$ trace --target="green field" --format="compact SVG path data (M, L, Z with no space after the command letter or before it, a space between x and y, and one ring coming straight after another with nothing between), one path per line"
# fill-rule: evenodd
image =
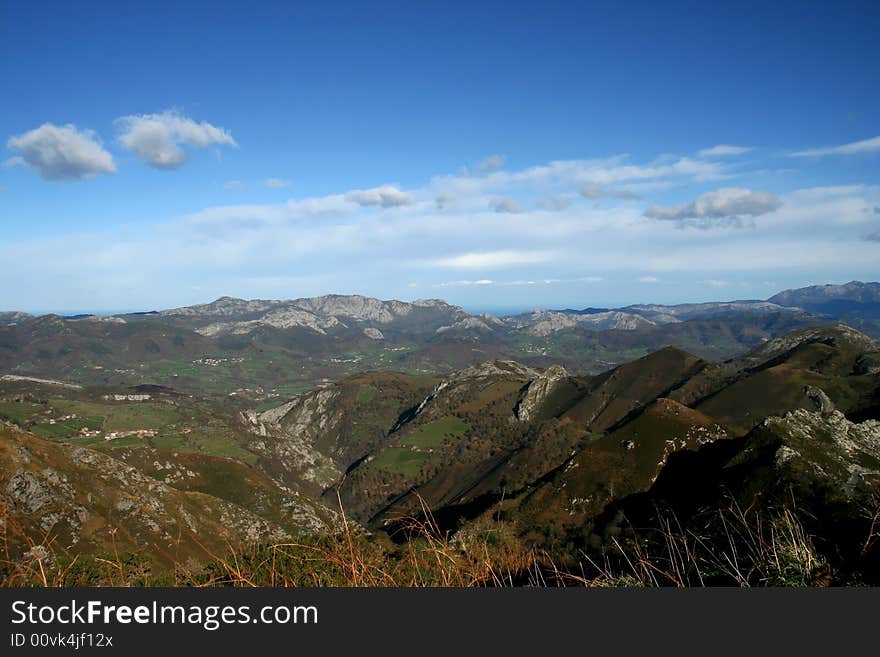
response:
M26 422L32 415L44 411L46 406L29 402L22 402L10 401L8 402L0 402L0 418L19 424Z
M104 419L103 426L99 427L88 425L92 428L101 428L107 431L146 429L156 429L173 424L180 419L176 408L171 404L147 401L143 402L113 403L85 402L61 399L51 399L49 404L63 414L75 413L81 416L92 417L99 417Z
M457 437L463 435L468 428L467 424L462 420L454 416L446 416L439 419L420 426L415 429L399 441L400 445L433 448L443 446L444 439Z
M417 476L422 465L429 457L428 453L402 448L389 447L381 451L370 464L379 468L387 470L391 472L408 476Z

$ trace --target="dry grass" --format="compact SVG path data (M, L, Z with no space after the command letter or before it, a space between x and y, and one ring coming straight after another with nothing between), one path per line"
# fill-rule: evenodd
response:
M115 549L108 555L72 557L56 554L50 534L35 540L23 535L3 509L0 539L0 586L79 586L312 587L335 586L366 587L465 587L548 586L630 587L769 586L825 586L838 581L793 507L766 512L742 509L733 501L729 507L717 510L701 531L683 527L672 514L659 514L656 526L646 530L628 529L624 535L612 537L603 549L566 560L567 568L561 568L549 553L524 546L511 526L496 520L477 520L455 534L443 533L425 505L419 518L401 519L405 534L397 544L383 534L371 535L349 522L341 508L341 532L289 542L245 547L229 546L223 555L205 550L205 560L177 564L172 571L153 572L145 555L120 555ZM875 509L865 517L872 523L863 550L876 549L879 510ZM10 544L27 545L25 558L12 559Z

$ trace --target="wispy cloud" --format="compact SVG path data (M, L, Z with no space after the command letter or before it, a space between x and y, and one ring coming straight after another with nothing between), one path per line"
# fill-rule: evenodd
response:
M753 150L751 147L747 147L723 144L719 144L710 148L703 149L698 152L698 155L702 157L717 157L734 156L744 154Z
M273 189L280 189L289 187L293 184L291 181L279 178L269 178L264 182L266 188Z
M500 251L472 252L433 260L430 264L437 267L459 269L491 269L521 265L526 265L546 262L552 259L552 254L535 251L521 251L504 250Z
M158 114L129 115L115 120L119 131L118 140L125 148L134 152L146 163L153 167L161 169L174 169L183 165L189 159L189 153L182 147L187 146L199 149L222 145L237 147L237 143L227 130L204 121L198 122L172 111L168 111Z
M880 151L880 135L876 137L835 146L809 149L798 151L790 154L796 157L820 157L832 155L855 155L859 154L872 153Z
M660 279L654 276L642 276L637 279L640 283L654 284L660 282Z
M593 199L607 198L623 200L640 200L642 196L626 190L618 190L602 186L591 182L586 184L581 188L580 193L584 198Z
M9 148L18 151L19 155L6 161L6 166L24 165L34 170L46 180L59 181L70 181L92 178L100 174L115 173L116 168L112 155L104 149L94 132L89 130L80 130L70 123L61 127L48 122L21 135L11 137L6 144Z
M223 188L227 191L239 191L244 189L245 185L242 181L238 180L231 180L224 183Z
M481 279L477 280L462 280L450 281L437 284L436 287L462 287L486 285L492 285L495 281L488 279Z

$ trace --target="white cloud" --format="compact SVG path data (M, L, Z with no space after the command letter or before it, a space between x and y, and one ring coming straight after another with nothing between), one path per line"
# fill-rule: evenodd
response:
M362 206L380 206L386 208L410 205L414 203L413 197L409 194L404 192L393 186L388 185L364 190L353 190L345 194L345 199Z
M624 200L640 200L641 196L632 192L624 190L618 190L610 188L590 182L588 182L581 187L580 194L584 197L590 199L610 198Z
M660 279L656 277L652 276L643 276L638 278L638 281L642 283L646 283L650 284L659 283Z
M438 267L460 269L488 269L512 266L542 263L552 259L552 255L544 252L502 250L504 251L474 252L433 260L431 264Z
M577 160L557 161L516 171L498 170L482 176L460 175L437 176L432 179L429 187L435 197L442 196L446 201L478 197L485 194L504 194L509 191L526 192L536 192L541 195L555 195L564 194L588 184L600 187L618 187L625 184L628 192L662 188L684 183L720 180L728 176L727 165L719 162L685 158L662 158L645 165L630 163L625 155L599 160Z
M267 188L274 189L279 189L289 187L292 185L292 182L288 180L277 178L269 178L264 183Z
M725 287L731 285L731 282L729 281L717 279L706 279L702 281L703 285L710 287L716 288Z
M589 182L611 189L635 190L650 197L659 186L690 187L707 174L727 175L728 169L714 162L709 169L667 158L645 165L616 158L595 162L555 163L519 170L499 170L482 177L431 179L406 191L413 202L390 210L360 205L345 193L256 204L227 204L156 224L142 224L137 232L110 228L105 233L76 236L62 229L56 236L0 245L0 259L15 273L6 304L23 305L36 298L58 307L59 303L111 308L172 304L194 284L203 286L198 299L179 299L189 302L223 294L279 298L338 292L406 296L411 280L426 290L441 281L469 280L471 285L445 287L452 302L496 305L549 304L622 305L624 301L657 301L718 296L709 280L735 281L723 290L737 290L742 281L758 286L762 280L793 281L806 272L812 277L863 278L876 271L878 243L864 239L880 228L874 208L880 205L879 185L856 185L795 190L779 196L783 207L760 217L752 230L680 230L681 222L645 219L642 205L610 199L600 204L585 201L578 192ZM506 195L519 200L522 212L502 215L489 209L491 199ZM572 200L552 212L536 207L547 196ZM697 209L697 189L690 198L696 214L721 213L719 202ZM357 189L357 199L382 204L383 194ZM637 281L649 273L661 283L652 285ZM105 294L110 301L100 306L95 294ZM597 284L598 273L610 282ZM263 178L249 182L262 188ZM434 202L444 194L442 209ZM714 224L725 219L706 218Z
M820 148L808 149L792 153L791 155L797 157L820 157L830 155L851 155L876 152L880 151L880 135L869 139L847 143L842 145Z
M733 156L743 154L751 151L754 149L750 147L735 146L733 145L720 144L712 147L700 150L698 154L702 157L716 157Z
M126 148L134 152L145 162L151 166L161 169L176 169L188 160L189 154L182 146L190 146L201 150L213 145L223 145L237 147L237 143L226 129L204 122L198 123L192 119L170 111L159 114L131 115L117 119L116 123L120 131L118 140Z
M523 210L516 200L511 197L496 197L490 201L490 206L496 213L521 213Z
M19 151L19 155L7 161L8 166L23 164L38 172L41 177L48 180L78 180L91 178L103 173L116 173L116 168L112 155L103 148L94 132L89 130L79 130L73 125L57 126L51 123L45 123L39 127L21 135L11 137L7 143L8 148Z
M782 203L777 197L768 192L739 188L720 188L720 189L702 194L689 203L681 205L663 206L653 205L644 212L644 216L650 218L683 222L705 228L738 220L742 217L754 217L774 211L781 207Z
M239 180L231 180L226 182L225 182L223 186L225 191L238 191L244 189L245 186L243 182Z
M460 280L444 282L437 285L434 287L462 287L475 286L490 285L494 284L494 281L489 279L480 279L478 280Z

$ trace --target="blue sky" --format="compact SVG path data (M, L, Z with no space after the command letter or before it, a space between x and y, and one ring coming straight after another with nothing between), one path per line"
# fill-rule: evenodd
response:
M128 310L184 305L222 296L288 298L338 292L406 299L441 297L470 308L573 307L765 297L784 287L880 277L880 101L877 3L681 3L322 3L322 7L280 3L190 3L71 3L0 3L0 73L4 82L4 108L0 116L0 259L0 308L35 311Z

